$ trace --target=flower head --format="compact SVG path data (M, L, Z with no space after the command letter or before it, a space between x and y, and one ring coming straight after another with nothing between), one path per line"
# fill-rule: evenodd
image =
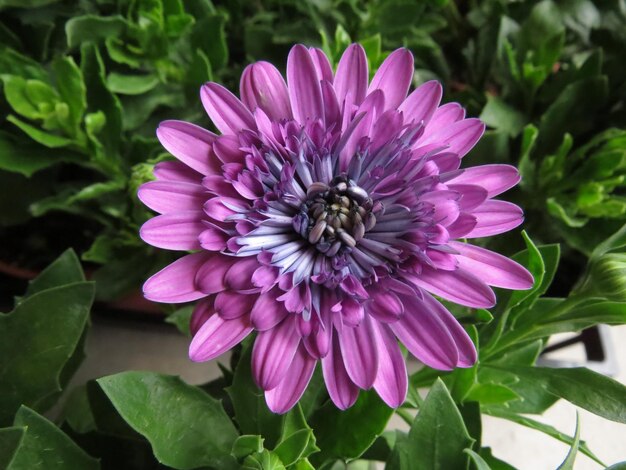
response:
M156 130L162 145L179 160L155 166L156 181L143 185L138 195L147 206L161 214L143 225L140 236L148 243L165 249L193 251L151 277L144 285L145 296L154 301L175 303L200 300L193 313L190 358L198 362L218 357L256 330L252 362L254 377L272 410L284 413L296 403L304 391L319 359L330 397L340 409L354 404L360 389L374 388L388 406L397 407L406 399L407 371L397 340L424 364L442 370L471 366L477 360L473 343L454 317L433 295L468 307L489 308L496 302L491 286L527 290L534 280L524 268L499 254L454 239L484 237L508 231L523 222L521 208L493 198L520 181L514 166L490 165L460 169L461 160L482 135L485 126L477 119L466 119L464 110L455 102L439 106L443 90L437 81L426 82L407 96L413 73L413 56L404 48L391 53L368 84L368 64L363 48L355 43L344 52L335 74L321 50L294 45L287 60L287 82L273 65L261 61L246 67L241 79L240 99L215 82L202 86L201 99L220 136L187 122L165 121Z

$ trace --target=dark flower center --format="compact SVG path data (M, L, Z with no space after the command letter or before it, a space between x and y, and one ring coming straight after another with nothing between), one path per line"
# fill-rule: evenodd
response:
M307 198L301 207L300 211L293 219L293 228L319 251L329 257L335 256L339 253L350 253L367 231L371 230L376 225L376 218L375 213L380 203L375 203L369 196L367 192L345 176L338 176L328 184L320 182L313 182L307 189Z

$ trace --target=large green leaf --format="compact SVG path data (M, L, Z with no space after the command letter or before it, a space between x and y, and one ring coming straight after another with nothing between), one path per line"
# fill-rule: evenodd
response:
M94 287L92 283L82 281L72 282L82 275L70 266L73 262L71 253L66 253L58 262L31 285L30 296L20 301L11 313L0 316L0 423L7 424L20 405L24 404L37 409L50 404L50 398L60 392L62 387L62 373L77 349L88 321L90 308L94 297ZM66 280L71 281L66 285L58 285Z
M79 132L79 127L87 107L86 96L86 87L83 78L82 72L71 57L60 57L54 61L52 66L55 74L56 82L56 86L63 101L68 104L71 125L74 130L76 136Z
M407 440L397 442L394 452L396 456L395 462L389 469L431 470L462 469L467 467L468 457L464 450L472 445L474 441L470 436L459 411L442 381L438 379L432 387L411 427Z
M138 372L130 371L98 379L98 383L125 421L134 429L148 439L152 446L156 457L161 463L177 469L189 469L205 466L220 468L236 468L236 463L230 453L238 433L220 403L198 388L186 384L178 378L150 372Z
M0 429L0 468L4 470L8 469L11 462L16 452L19 448L26 432L25 427L8 427Z
M27 297L50 288L58 287L66 284L70 284L85 281L85 279L79 259L72 249L68 249L52 263L45 268L34 280L30 281L25 295Z
M96 15L85 15L72 18L65 24L65 29L68 46L72 48L91 41L95 42L110 37L119 36L126 29L128 25L125 19L120 16L114 16L104 17Z
M517 376L523 381L531 383L536 387L543 389L555 396L560 397L578 406L607 419L626 424L626 387L614 380L585 368L578 368L562 369L534 367L510 366L502 369Z
M98 461L87 454L66 435L52 423L34 411L26 407L21 407L15 417L14 426L23 427L26 431L6 470L69 470L80 469L88 470L101 468Z
M273 451L287 467L301 460L306 458L313 453L319 451L313 431L306 421L301 407L297 404L285 417L280 441Z

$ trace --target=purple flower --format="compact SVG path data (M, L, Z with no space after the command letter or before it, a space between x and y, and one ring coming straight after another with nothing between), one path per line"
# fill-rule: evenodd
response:
M253 375L273 412L284 413L300 399L319 359L330 398L342 409L352 406L360 390L373 388L390 407L398 407L407 395L407 371L398 340L425 365L442 370L471 366L477 359L473 343L454 317L433 295L472 308L490 308L496 303L491 286L513 289L530 289L534 279L523 267L501 255L454 239L486 237L511 230L523 221L520 207L494 198L520 181L514 166L487 165L459 170L462 159L481 137L485 127L478 119L468 118L456 102L438 106L443 92L438 81L427 82L407 96L413 73L413 56L404 48L391 53L368 84L368 63L362 46L353 43L343 54L335 74L321 50L297 45L292 48L287 61L287 83L273 65L261 61L246 67L241 79L241 100L217 83L207 83L201 89L201 101L221 136L182 121L164 121L156 132L163 146L179 160L155 166L156 181L141 186L139 198L159 214L142 226L141 237L148 243L164 249L192 251L150 278L143 287L146 298L159 302L173 303L199 300L191 321L190 358L204 362L223 354L256 330L252 361Z

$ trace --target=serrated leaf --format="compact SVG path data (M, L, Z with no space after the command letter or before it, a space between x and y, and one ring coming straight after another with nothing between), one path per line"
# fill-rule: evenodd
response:
M87 454L66 435L52 423L29 408L22 406L15 417L14 426L24 427L26 432L7 470L19 470L24 469L59 470L82 469L88 470L101 468L98 461Z
M306 458L311 454L319 451L313 431L306 421L301 407L297 405L285 416L282 434L279 442L273 451L287 467L302 459Z
M74 130L74 136L80 132L79 126L87 107L86 94L86 87L83 78L82 72L71 57L59 57L53 62L52 67L55 74L57 88L61 98L69 107L70 120L71 126Z
M42 271L36 278L29 282L25 297L31 296L41 291L69 284L85 281L85 277L79 260L73 249L68 249Z
M236 468L236 464L230 453L238 433L220 403L198 388L186 384L176 377L149 372L137 372L131 371L101 378L97 382L123 418L134 430L146 437L151 444L156 457L162 464L179 469L190 469L205 466L220 468Z
M237 438L233 444L232 448L231 453L234 457L238 459L242 459L249 455L253 453L261 453L263 450L263 443L264 439L259 435L242 435Z
M70 146L74 143L72 140L62 136L43 131L21 120L13 115L8 115L7 121L11 122L26 134L33 140L42 145L49 148L57 148Z
M65 30L68 46L72 48L88 42L97 41L110 37L118 36L126 30L127 26L126 20L120 16L116 16L104 17L96 15L85 15L71 18L65 25Z
M495 96L489 95L487 98L487 103L483 109L479 117L486 125L493 128L504 132L512 137L516 137L522 130L527 120L523 114L508 104L500 98Z

